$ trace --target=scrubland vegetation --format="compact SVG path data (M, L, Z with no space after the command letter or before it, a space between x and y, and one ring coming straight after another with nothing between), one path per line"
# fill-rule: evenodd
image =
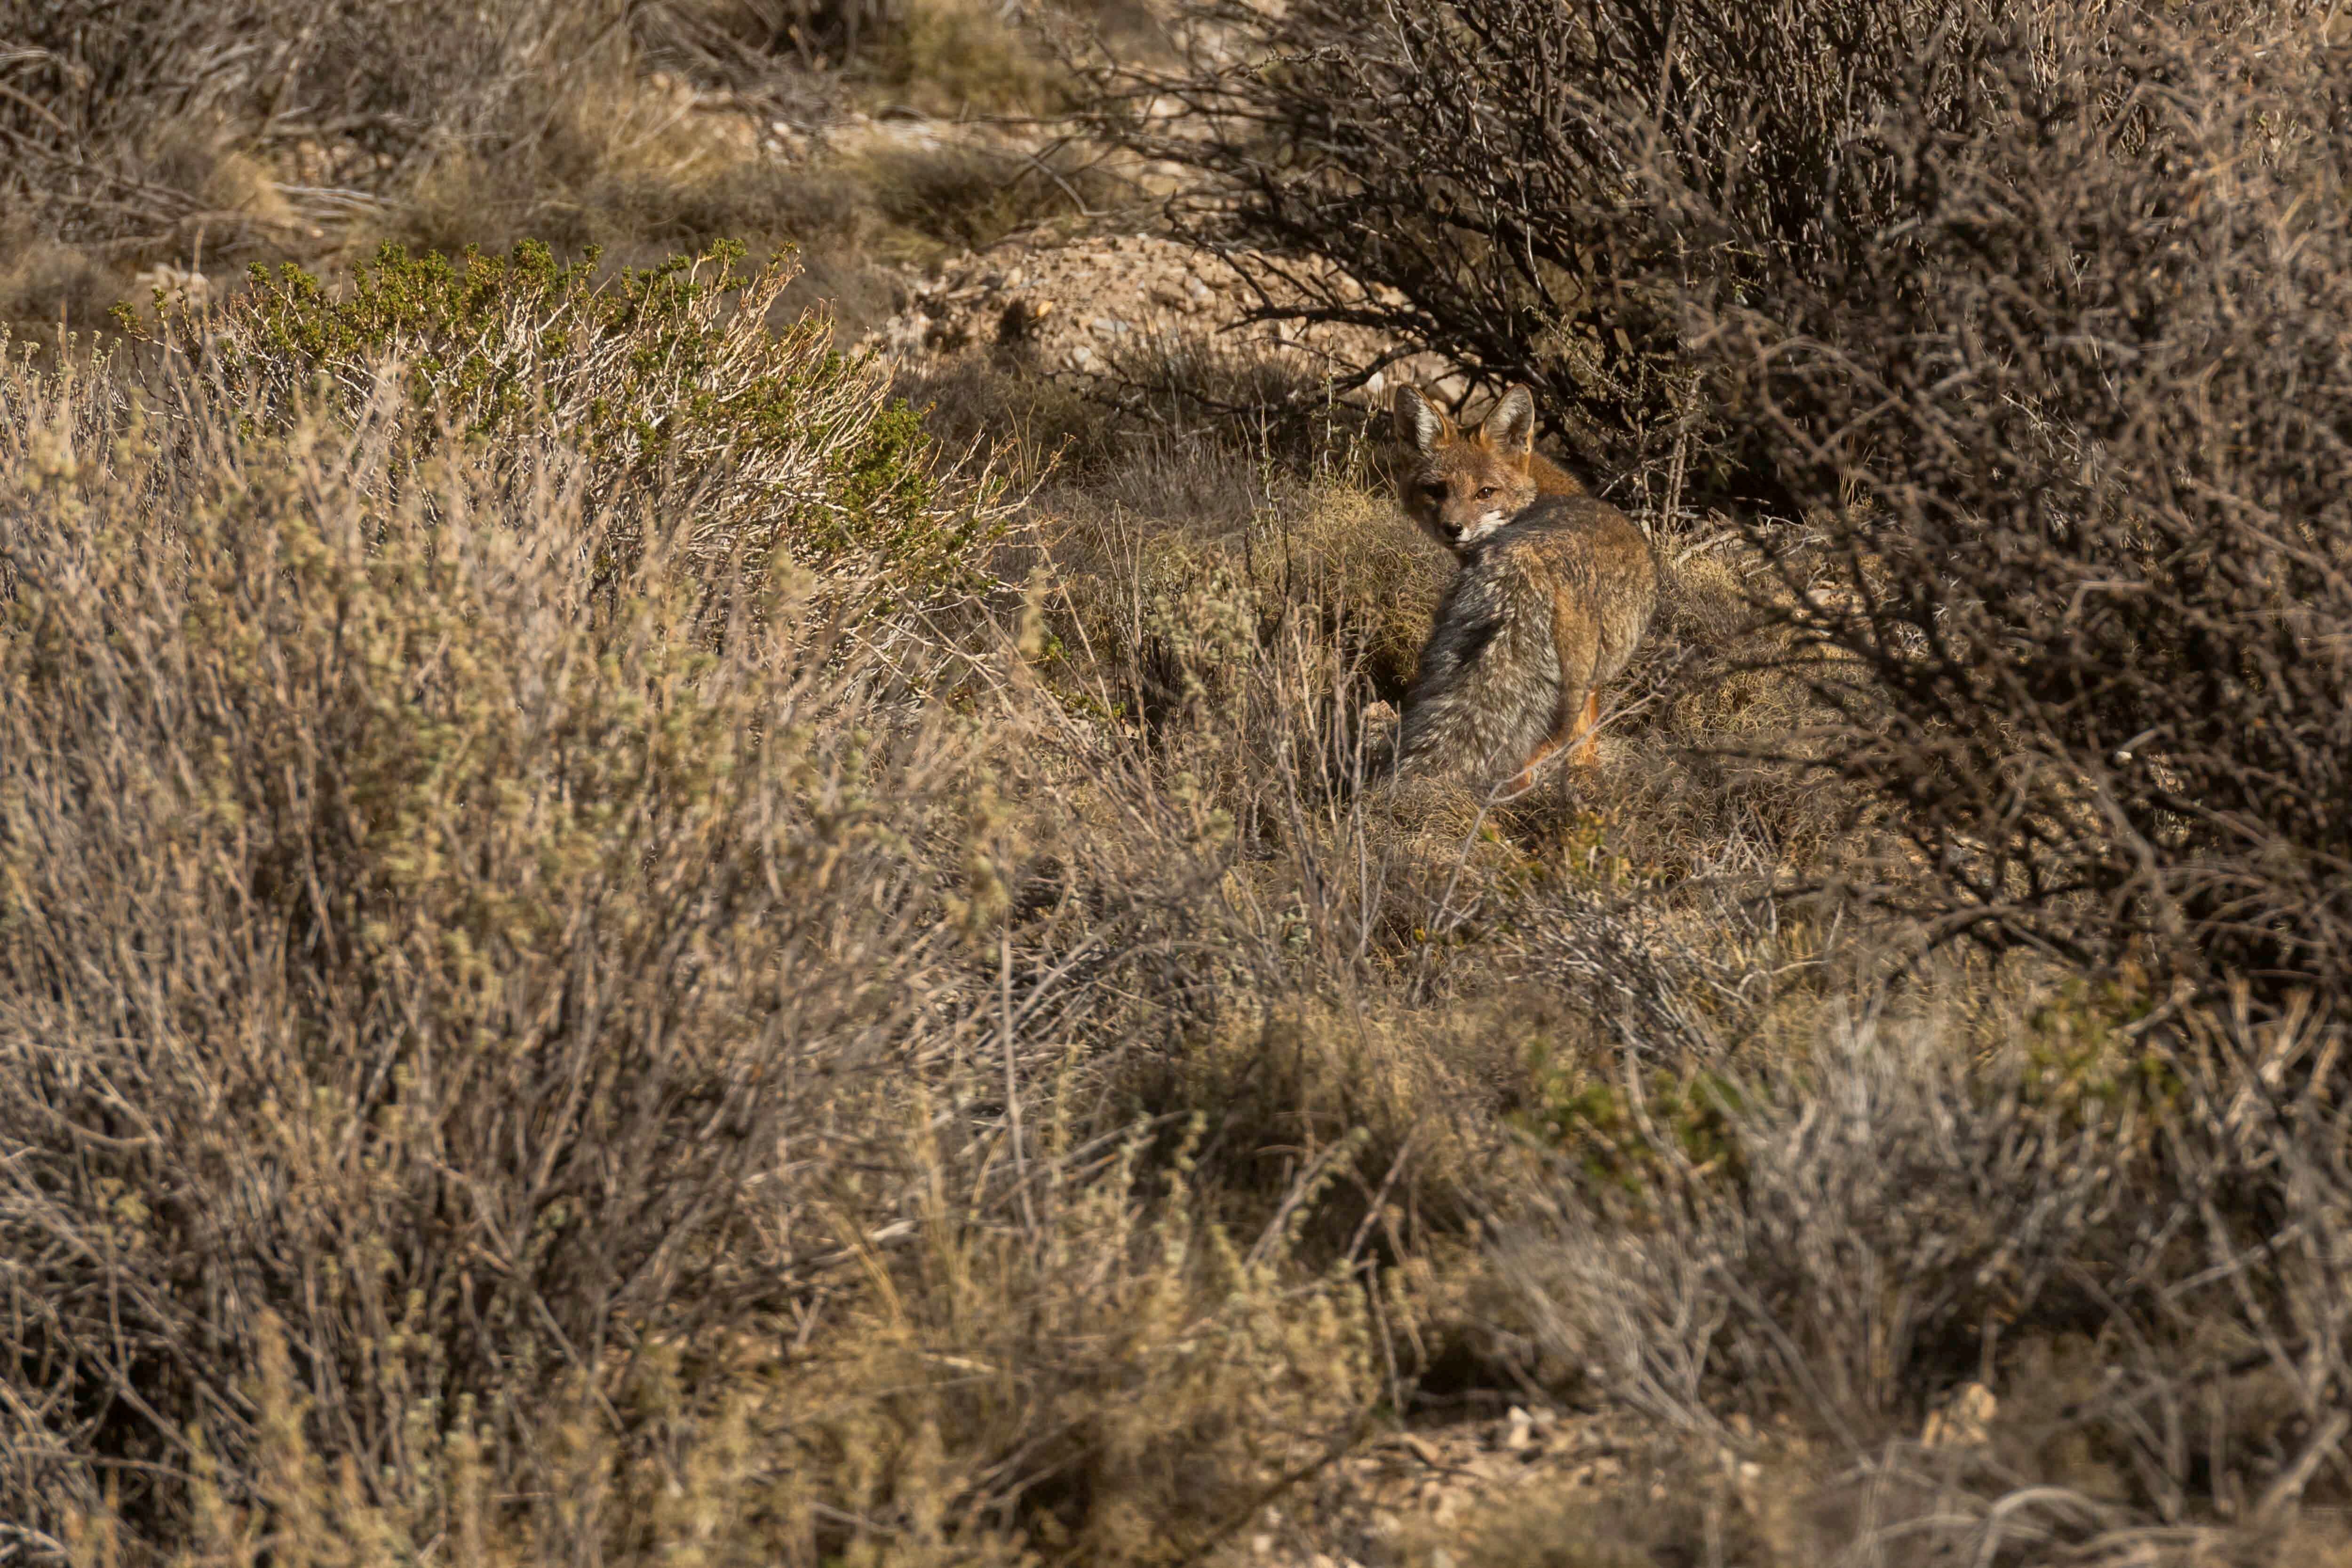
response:
M2352 967L2352 26L2288 0L1813 0L1010 8L935 0L532 0L386 6L142 0L0 11L0 303L16 324L0 369L0 1563L1219 1563L1313 1550L1318 1489L1369 1442L1517 1404L1636 1424L1612 1480L1516 1489L1379 1542L1386 1562L1435 1565L2322 1563L2352 1561L2352 1193L2342 1060ZM1112 395L1000 354L898 367L842 351L911 265L1107 212L1381 285L1305 304L1538 388L1561 456L1654 531L1670 588L1591 772L1505 803L1381 775L1381 751L1444 572L1382 495L1381 424L1350 392L1192 342L1137 349ZM855 110L987 123L960 142L844 150L822 133Z

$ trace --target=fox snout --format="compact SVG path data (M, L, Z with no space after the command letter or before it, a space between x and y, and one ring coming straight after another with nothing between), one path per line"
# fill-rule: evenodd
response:
M1423 521L1424 526L1442 543L1459 552L1502 527L1511 514L1498 506L1473 511L1456 503L1450 495L1430 508Z

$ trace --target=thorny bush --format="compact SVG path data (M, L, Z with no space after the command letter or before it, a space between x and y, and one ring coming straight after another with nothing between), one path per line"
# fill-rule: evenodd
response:
M1608 485L1667 461L1698 497L1792 500L1739 445L1740 427L1696 395L1678 305L1687 278L1739 263L1737 251L1693 251L1669 220L1656 186L1665 179L1726 195L1752 244L1803 248L1828 221L1883 226L1905 216L1887 172L1854 156L1853 144L1891 99L1914 99L1939 129L1959 130L2004 106L1981 89L2001 32L1994 9L1969 0L1809 0L1518 4L1517 0L1415 0L1396 6L1329 0L1276 5L1248 0L1203 0L1183 8L1188 58L1176 68L1098 65L1098 121L1105 133L1203 176L1178 203L1178 216L1202 237L1328 258L1342 269L1286 268L1284 292L1306 303L1273 313L1362 324L1458 362L1476 383L1531 382L1540 408Z
M1972 0L1789 0L1768 5L1505 5L1496 0L1265 7L1219 0L1191 9L1200 56L1174 74L1106 71L1118 133L1212 177L1207 222L1250 240L1327 256L1380 291L1327 290L1308 314L1365 322L1460 356L1475 376L1535 378L1612 486L1667 501L1747 494L1812 526L1780 529L1748 508L1751 542L1780 564L1793 620L1840 656L1808 670L1829 724L1790 751L1867 786L1916 846L1868 882L1952 932L2200 980L2241 973L2273 1001L2301 984L2352 991L2352 405L2346 30L2299 5L2214 0L2154 15L2085 0L2005 7Z
M1838 710L1822 752L1829 766L1891 800L1930 874L1920 907L1944 930L2209 984L2239 975L2271 1009L2314 987L2337 1005L2352 990L2352 226L2345 223L2352 121L2343 49L2284 11L2234 33L2205 15L2094 30L2008 58L1998 88L2015 109L1956 138L1912 99L1894 98L1856 154L1889 172L1906 217L1893 232L1839 222L1804 253L1763 249L1752 277L1693 298L1693 334L1708 343L1723 402L1744 410L1825 530L1833 571L1792 583L1801 618L1855 662L1822 671L1815 689ZM1758 248L1735 203L1684 184L1675 208L1695 247ZM1733 191L1767 177L1742 168Z

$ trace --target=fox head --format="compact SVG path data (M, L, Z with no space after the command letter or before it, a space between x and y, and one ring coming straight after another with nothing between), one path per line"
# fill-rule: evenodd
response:
M1400 386L1392 405L1398 435L1409 450L1409 458L1399 473L1400 500L1408 514L1447 548L1463 556L1535 500L1538 493L1538 461L1533 447L1535 412L1532 395L1525 386L1515 385L1507 390L1480 425L1467 429L1458 426L1414 387Z

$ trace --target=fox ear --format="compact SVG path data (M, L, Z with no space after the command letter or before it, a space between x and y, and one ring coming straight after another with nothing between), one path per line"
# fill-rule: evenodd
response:
M1424 455L1432 454L1448 433L1447 419L1417 389L1410 385L1399 385L1392 405L1396 429L1400 439Z
M1507 389L1485 420L1480 431L1490 445L1507 451L1523 452L1531 450L1535 433L1535 408L1532 394L1524 384L1515 384Z

